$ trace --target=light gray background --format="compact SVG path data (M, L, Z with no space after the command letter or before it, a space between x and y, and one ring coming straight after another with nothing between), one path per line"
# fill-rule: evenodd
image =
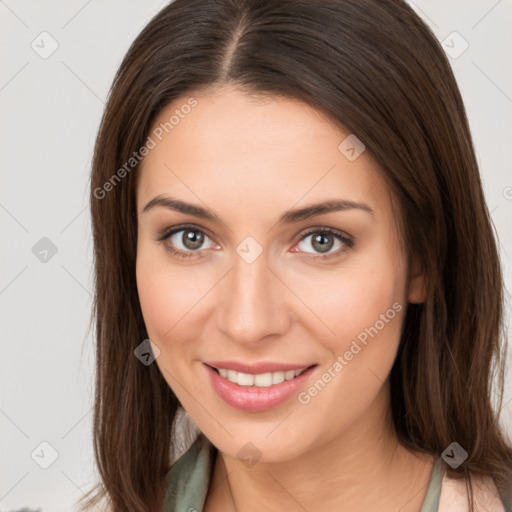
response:
M28 506L54 512L71 510L73 501L94 481L91 432L94 357L91 337L86 335L91 306L92 248L88 202L89 173L94 140L111 80L126 50L145 23L165 4L159 1L109 0L36 1L0 0L0 46L3 55L0 73L0 104L2 108L0 214L2 249L0 277L0 305L2 314L1 399L0 406L1 450L0 510L4 511ZM418 0L411 3L452 55L451 59L467 109L476 146L486 195L499 238L507 289L511 291L512 219L512 73L512 0L449 1ZM512 429L512 380L509 371L502 422L510 436ZM42 237L48 237L58 250L43 263L31 249ZM31 456L41 462L50 461L50 450L39 444L46 440L59 454L49 469L41 469ZM50 50L53 38L59 46L46 60L36 53ZM454 59L465 47L464 39L470 47ZM51 36L39 36L46 30Z

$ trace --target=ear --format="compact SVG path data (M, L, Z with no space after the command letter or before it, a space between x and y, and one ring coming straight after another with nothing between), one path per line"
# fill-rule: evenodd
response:
M423 303L426 299L426 279L424 270L421 265L418 258L416 256L411 259L409 267L408 283L408 301L411 303Z

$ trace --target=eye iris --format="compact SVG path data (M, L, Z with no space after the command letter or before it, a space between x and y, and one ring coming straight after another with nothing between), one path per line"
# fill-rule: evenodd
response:
M182 241L185 247L192 250L197 249L202 245L204 239L204 235L198 231L194 230L184 230L184 233L182 237Z
M334 243L332 235L328 235L320 233L312 238L312 243L315 249L321 252L328 252L332 247ZM324 243L327 239L327 244ZM321 245L317 245L318 242Z

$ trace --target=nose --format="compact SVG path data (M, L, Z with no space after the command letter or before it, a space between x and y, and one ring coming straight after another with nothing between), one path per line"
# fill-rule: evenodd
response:
M249 263L239 256L235 255L233 267L219 286L217 300L217 325L220 332L235 342L247 345L258 345L266 337L268 341L284 334L289 329L292 322L291 305L289 301L291 293L276 275L276 271L270 268L264 251L255 261Z

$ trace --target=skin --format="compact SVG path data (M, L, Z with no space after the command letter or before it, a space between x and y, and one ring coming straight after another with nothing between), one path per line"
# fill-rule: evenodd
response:
M391 194L368 150L351 162L337 147L350 133L304 103L289 99L252 97L230 86L178 98L158 114L154 127L165 121L192 96L199 102L146 156L139 171L136 196L138 217L137 280L140 302L149 336L161 352L156 362L167 382L197 426L219 450L204 510L209 512L290 510L340 511L369 510L412 512L420 509L432 471L433 457L412 452L399 445L390 416L389 373L395 359L407 303L424 300L425 282L422 270L401 251L391 205ZM272 410L250 414L227 405L212 388L203 360L274 361L318 365L305 390L350 348L357 335L372 325L397 302L402 308L307 405L294 398ZM359 209L332 212L287 225L276 222L285 211L330 199L343 199L366 203L375 215ZM224 222L213 222L158 206L143 213L144 206L157 195L166 195L213 210ZM186 222L205 233L203 244L196 250L183 244L183 231L162 243L155 240L162 232ZM332 257L322 260L322 245L314 244L315 233L299 241L309 228L336 228L356 240L352 248L328 233L326 251ZM249 264L235 250L250 235L264 251ZM236 455L249 441L261 452L261 458L250 468ZM178 259L166 250L166 244L193 254L189 259Z

